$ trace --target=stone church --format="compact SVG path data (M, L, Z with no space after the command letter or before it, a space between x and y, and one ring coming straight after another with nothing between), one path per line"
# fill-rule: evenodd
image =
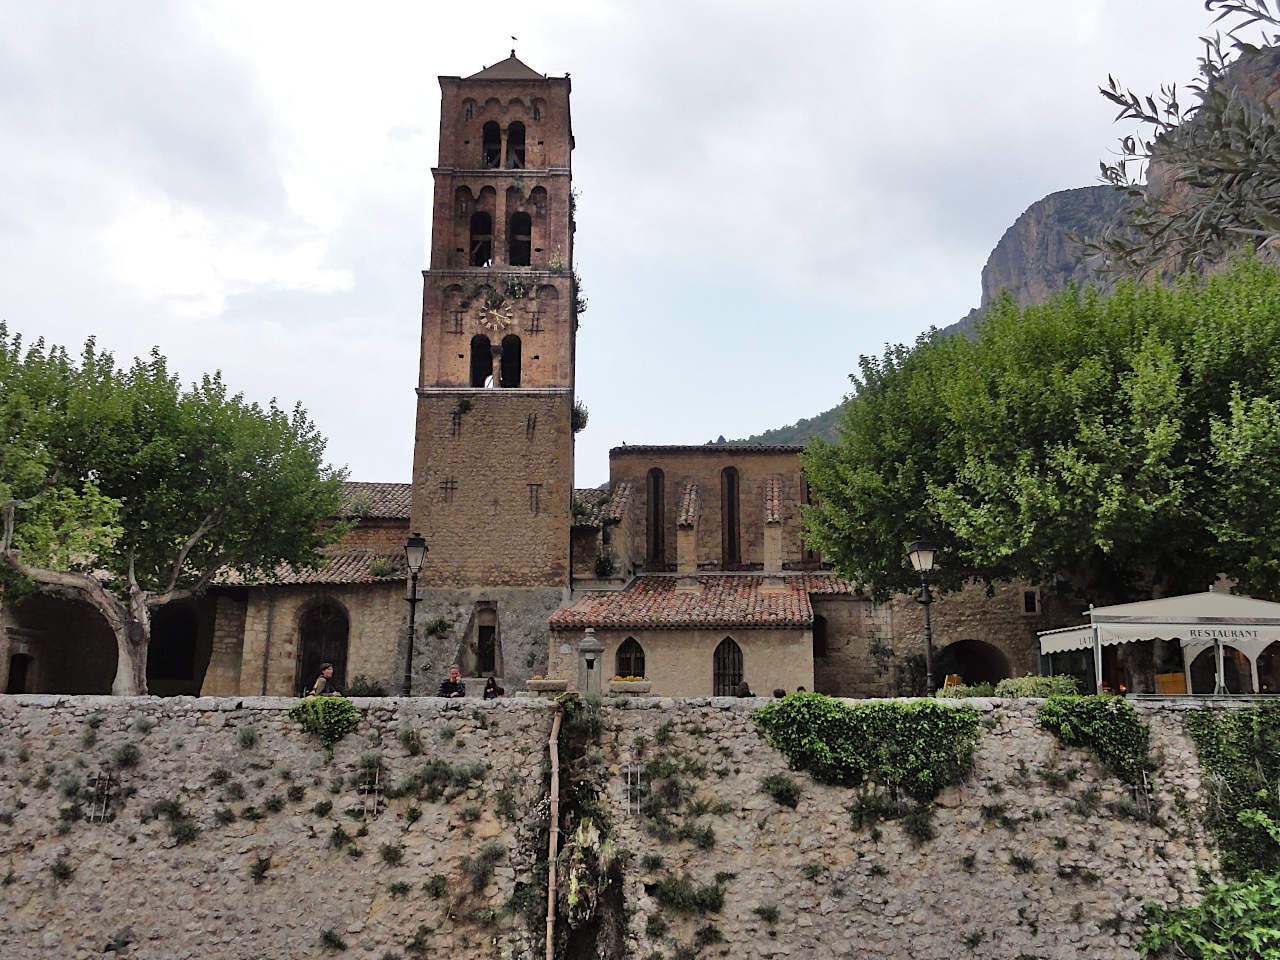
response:
M512 693L536 675L577 677L577 644L588 627L603 646L604 675L647 676L656 695L729 695L744 681L757 693L801 687L847 697L911 691L910 663L923 649L922 611L911 595L876 605L804 545L799 508L809 497L796 445L619 446L611 450L608 489L574 490L576 306L570 79L539 74L512 56L469 77L443 77L429 266L424 272L412 483L349 483L344 511L356 524L319 569L282 569L270 584L217 583L199 602L176 604L156 614L148 670L149 690L156 695L298 695L331 660L339 690L359 676L396 693L409 649L404 543L418 531L430 548L419 579L413 663L413 693L430 695L451 663L473 678L495 676ZM115 645L105 623L85 605L39 596L0 612L0 682L8 692L109 693L115 669ZM975 587L932 606L938 677L953 672L972 682L1037 672L1035 631L1073 620L1077 610L1044 610L1050 598L1033 585L1008 585L989 596Z

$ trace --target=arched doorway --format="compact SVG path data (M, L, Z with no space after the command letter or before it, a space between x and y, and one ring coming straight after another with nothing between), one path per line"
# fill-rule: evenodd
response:
M1256 661L1260 687L1258 693L1273 694L1280 692L1280 641L1272 643L1261 652Z
M733 696L737 694L739 686L743 680L743 660L741 648L731 637L725 637L716 648L713 655L713 696Z
M147 672L148 693L163 696L199 695L199 681L196 676L198 617L193 604L179 603L164 607L153 616L150 645L148 649Z
M299 620L299 652L296 685L299 695L303 695L319 675L321 663L333 663L334 669L331 684L340 691L345 689L349 625L348 617L343 609L333 601L325 600L307 609Z
M986 683L994 684L1012 675L1008 658L1000 649L986 642L970 638L951 643L940 651L935 671L935 680L941 684L941 678L951 674L958 674L966 685Z
M30 686L32 675L33 657L26 653L16 653L11 656L9 666L8 679L5 692L9 694L31 693Z
M478 334L472 337L470 345L470 386L475 387L486 387L493 373L493 359L491 342L487 336Z
M1250 662L1243 652L1234 647L1225 644L1221 646L1223 663L1223 681L1227 693L1236 694L1253 693ZM1213 647L1209 647L1198 654L1192 662L1190 667L1191 683L1191 694L1213 695L1216 689L1216 655Z

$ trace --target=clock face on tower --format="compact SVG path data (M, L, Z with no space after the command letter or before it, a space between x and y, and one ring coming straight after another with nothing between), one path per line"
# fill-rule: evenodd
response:
M510 310L504 307L490 308L481 308L478 318L479 325L486 330L495 333L501 332L511 326L514 317Z

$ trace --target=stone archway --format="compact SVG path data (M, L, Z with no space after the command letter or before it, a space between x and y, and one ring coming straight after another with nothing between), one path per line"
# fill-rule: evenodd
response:
M964 639L947 645L940 651L935 671L935 679L941 685L942 678L950 674L959 674L966 685L985 683L993 684L1012 675L1008 657L1003 651L989 643L975 639Z

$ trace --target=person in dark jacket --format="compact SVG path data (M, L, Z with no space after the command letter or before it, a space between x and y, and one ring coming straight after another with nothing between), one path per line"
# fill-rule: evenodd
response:
M748 684L745 679L738 684L737 692L737 696L741 698L753 697L754 695L750 689Z
M334 672L334 664L326 662L321 665L320 673L309 692L308 696L336 696L339 692L332 684L332 679Z
M453 698L466 697L465 684L461 678L459 667L454 666L449 669L448 678L441 683L437 694L440 697Z
M490 676L486 680L483 692L483 699L488 700L504 697L505 689L497 684L495 677Z

